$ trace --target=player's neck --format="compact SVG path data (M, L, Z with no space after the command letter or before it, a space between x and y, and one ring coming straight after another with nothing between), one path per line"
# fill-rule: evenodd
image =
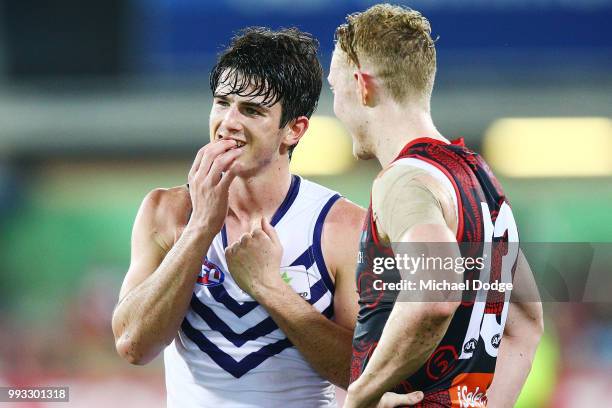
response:
M249 223L260 220L262 216L271 218L285 198L291 183L291 176L288 163L282 163L286 158L281 158L281 163L272 163L256 175L251 177L237 177L232 183L229 193L229 210L228 217L234 217L241 223Z
M428 110L415 107L395 105L380 111L379 117L369 122L377 125L374 129L370 129L368 134L374 137L372 141L374 154L383 168L389 165L397 156L406 144L417 138L430 138L443 141L448 143L448 140L438 131L433 122L430 114Z

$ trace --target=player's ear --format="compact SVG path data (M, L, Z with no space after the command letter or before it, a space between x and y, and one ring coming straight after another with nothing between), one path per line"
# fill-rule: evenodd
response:
M371 107L375 105L375 96L376 86L374 76L368 73L362 71L359 69L354 72L354 78L356 82L358 93L362 105Z
M284 138L283 139L283 143L287 146L292 146L296 145L306 132L309 126L309 119L305 116L300 116L287 124Z

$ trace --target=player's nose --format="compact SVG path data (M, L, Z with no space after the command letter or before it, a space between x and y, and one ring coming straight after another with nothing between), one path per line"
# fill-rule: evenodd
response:
M233 105L226 109L221 121L220 128L225 134L229 134L237 132L242 130L241 114L237 106Z

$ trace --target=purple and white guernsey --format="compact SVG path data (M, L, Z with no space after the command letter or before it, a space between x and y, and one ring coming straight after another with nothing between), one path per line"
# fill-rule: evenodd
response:
M318 375L275 323L266 310L238 287L228 270L224 252L227 245L225 226L214 240L202 262L202 268L194 288L190 306L177 337L164 351L168 408L213 407L225 406L234 408L259 407L336 407L335 390L333 385ZM279 274L302 297L328 318L333 318L333 298L334 288L322 255L321 238L324 221L331 207L341 197L338 193L294 175L290 189L271 221L283 244L283 254Z

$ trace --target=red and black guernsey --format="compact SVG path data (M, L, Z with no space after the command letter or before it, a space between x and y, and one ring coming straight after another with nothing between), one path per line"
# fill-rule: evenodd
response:
M392 391L402 393L420 390L425 393L425 399L416 407L473 407L486 406L486 391L491 383L508 307L507 299L498 292L481 293L464 291L463 300L452 318L450 325L442 340L424 365ZM406 158L413 158L433 165L449 179L457 196L458 218L457 241L461 244L463 257L468 256L465 251L466 243L471 256L482 256L484 251L492 251L489 273L489 281L501 279L502 258L507 271L509 264L513 277L518 251L508 251L507 241L518 242L518 234L510 207L499 183L484 160L477 154L465 147L462 138L449 144L429 138L419 138L406 145L394 161ZM357 284L360 297L360 309L354 337L351 370L351 382L355 381L362 373L380 338L384 327L397 297L397 292L373 293L373 282L381 277L373 272L375 257L394 257L393 250L378 239L371 203L362 231L360 262L357 267ZM486 242L502 243L493 247L483 244ZM475 278L466 273L463 280ZM397 276L386 279L399 279L399 272L395 269Z

